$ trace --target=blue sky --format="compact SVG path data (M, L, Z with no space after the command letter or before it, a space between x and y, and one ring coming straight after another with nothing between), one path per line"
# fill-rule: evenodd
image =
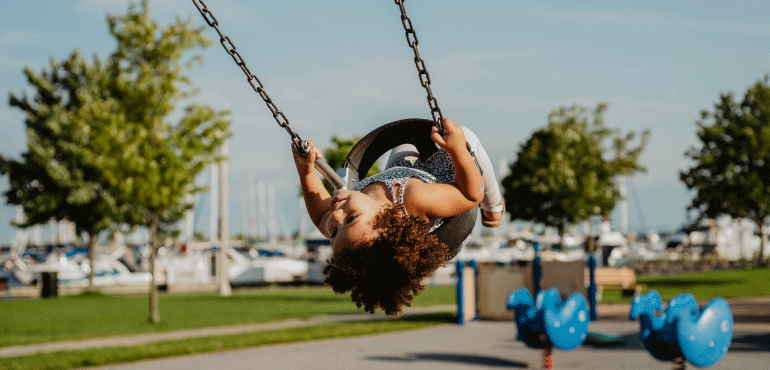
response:
M431 76L432 89L445 116L476 131L494 163L514 160L520 145L546 122L548 113L562 106L577 104L592 107L602 101L610 104L604 119L608 125L624 131L650 129L653 135L640 161L649 171L631 178L641 209L630 199L629 219L632 230L642 227L641 213L648 228L672 229L682 225L691 196L679 179L679 171L691 165L682 154L697 142L695 123L701 110L711 109L721 93L732 92L739 95L770 71L770 1L451 1L407 0L406 7L420 40L419 49ZM361 135L384 123L408 117L431 117L394 1L276 1L208 0L207 4L266 90L302 137L326 148L332 135ZM22 113L7 106L8 94L30 92L21 70L27 65L39 72L52 59L63 60L75 49L86 55L105 57L115 48L106 26L106 13L124 13L129 3L124 0L47 1L39 0L1 0L0 5L0 79L5 98L0 107L0 154L17 158L26 148ZM298 224L297 181L289 149L290 141L218 42L201 52L206 63L187 73L202 92L194 99L220 109L228 104L232 112L234 136L229 145L231 231L238 232L242 227L246 185L248 177L274 184L289 229ZM150 2L152 15L164 26L178 15L205 24L190 0L159 0ZM14 208L4 205L0 207L0 244L12 241ZM207 234L208 216L196 221L197 228ZM208 28L206 33L212 40L217 33ZM7 179L1 179L0 189L7 189Z

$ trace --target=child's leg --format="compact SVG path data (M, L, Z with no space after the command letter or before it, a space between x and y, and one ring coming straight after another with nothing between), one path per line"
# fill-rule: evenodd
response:
M391 168L393 164L401 160L406 159L412 157L419 158L419 153L417 149L414 145L410 144L402 144L392 149L388 159L386 163L385 169Z
M492 164L487 154L476 135L467 127L461 126L464 132L467 141L474 153L483 173L482 179L485 189L485 194L480 206L484 210L491 212L500 212L503 210L502 201L502 196L496 178Z

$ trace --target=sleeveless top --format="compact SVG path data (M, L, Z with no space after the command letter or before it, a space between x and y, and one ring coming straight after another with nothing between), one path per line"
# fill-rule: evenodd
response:
M441 149L439 149L424 161L417 158L404 159L396 162L389 168L378 174L369 177L362 180L354 186L353 190L360 191L373 182L380 182L386 185L396 203L404 205L404 191L406 182L411 178L417 178L426 183L454 183L455 179L455 171L454 166L448 153ZM470 235L456 248L449 251L448 260L456 256L460 249L468 243ZM428 232L432 232L444 223L444 218L435 218ZM397 183L400 187L397 195L394 187Z

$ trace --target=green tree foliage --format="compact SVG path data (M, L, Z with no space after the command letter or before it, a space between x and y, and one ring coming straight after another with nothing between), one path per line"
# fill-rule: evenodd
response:
M701 148L691 147L685 155L696 163L690 168L680 173L680 177L689 189L695 191L695 196L688 208L697 213L698 218L712 218L725 214L737 218L748 218L755 222L760 231L761 241L758 261L763 264L766 233L764 226L770 215L770 188L767 183L770 178L770 88L767 75L748 89L740 102L736 102L732 93L720 94L720 101L715 103L713 112L703 111L698 126L697 136L701 143Z
M34 99L11 94L9 104L21 110L26 114L27 150L20 161L0 156L0 172L8 175L11 185L5 195L9 204L21 205L25 214L25 221L15 226L26 227L44 223L50 219L73 221L78 234L85 232L88 236L88 256L92 267L97 235L112 225L129 211L127 207L119 205L107 187L98 164L98 145L103 128L100 121L94 118L94 113L102 110L105 94L103 88L106 81L106 68L97 58L91 65L75 50L69 58L61 62L50 61L50 70L38 74L27 67L24 72L35 93ZM89 274L89 288L93 289L93 267Z
M334 135L331 140L335 145L335 147L325 149L323 155L328 164L335 170L342 167L345 163L348 154L359 140L361 140L362 136L356 136L351 139L347 139ZM376 161L370 169L365 177L368 177L377 174L381 171ZM334 188L328 181L324 179L323 182L326 188L330 193L334 193Z
M109 183L122 200L133 205L144 216L136 223L149 228L151 243L150 268L153 273L150 295L150 321L160 322L154 271L155 261L161 241L158 235L183 218L184 211L193 206L185 201L186 195L202 189L195 188L195 177L213 162L222 159L216 156L217 149L229 135L226 112L216 112L207 106L191 105L185 108L179 121L175 125L168 122L169 116L181 99L192 95L196 91L187 89L190 80L182 73L201 59L198 55L184 61L183 55L187 50L208 46L211 42L203 36L204 27L192 27L192 20L183 21L179 19L174 23L161 29L150 16L148 3L144 0L139 8L132 5L126 15L108 15L109 32L117 40L117 50L110 56L111 96L119 97L117 109L110 117L112 125L108 131L110 142L100 166L104 168Z
M142 226L149 228L151 241L150 270L153 275L150 292L150 322L160 322L154 261L163 235L168 234L192 204L186 202L187 195L202 190L195 186L195 176L212 163L222 159L216 155L217 149L230 134L226 112L217 112L207 106L191 105L183 109L178 122L170 123L168 119L181 100L195 94L183 72L201 60L199 56L183 59L186 51L211 44L203 35L205 27L193 28L192 20L175 22L161 29L150 16L147 0L138 5L132 4L125 15L110 15L107 19L110 33L117 42L116 49L105 62L86 63L76 52L63 63L51 63L51 71L39 74L25 70L29 82L36 91L35 99L11 96L11 105L26 111L28 151L19 162L0 157L0 170L11 177L11 189L6 193L9 203L22 205L28 216L24 226L45 222L50 218L72 220L77 228L94 236L103 229L121 224L131 227Z
M620 196L616 181L617 176L627 176L645 169L637 162L650 134L647 130L640 134L632 132L623 135L619 130L607 128L604 123L603 116L607 104L599 104L593 111L577 106L558 109L550 114L548 125L534 133L520 148L517 159L510 167L510 174L502 179L502 184L506 208L513 219L521 219L556 227L563 237L567 226L587 219L592 215L608 215L614 207ZM638 139L637 146L632 144Z

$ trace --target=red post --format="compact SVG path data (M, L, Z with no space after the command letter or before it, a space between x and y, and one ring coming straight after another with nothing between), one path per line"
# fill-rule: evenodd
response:
M681 356L674 358L673 362L674 364L672 370L685 370L686 368L686 364L685 359Z
M552 350L552 344L545 334L541 334L540 339L543 344L542 359L542 369L554 370L554 362Z

